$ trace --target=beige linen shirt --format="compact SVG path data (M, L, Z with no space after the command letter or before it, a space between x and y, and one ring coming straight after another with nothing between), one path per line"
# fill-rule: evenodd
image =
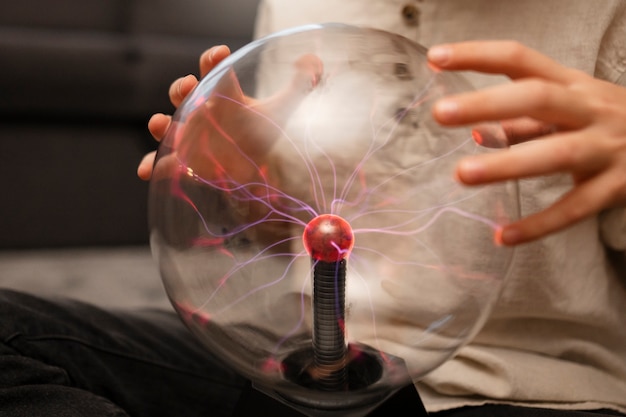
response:
M418 387L428 410L435 411L468 405L501 403L569 409L587 409L610 408L626 412L626 217L626 209L620 208L586 220L564 231L519 248L514 259L512 275L488 322L474 340L453 358L420 381ZM626 85L626 1L618 0L263 0L260 5L256 31L258 37L293 26L311 23L338 22L377 28L397 33L427 46L440 43L477 39L515 39L552 57L566 66L574 67L614 83ZM520 181L522 215L533 213L551 204L571 187L571 180L565 175ZM502 78L471 74L472 81L479 87L506 80Z

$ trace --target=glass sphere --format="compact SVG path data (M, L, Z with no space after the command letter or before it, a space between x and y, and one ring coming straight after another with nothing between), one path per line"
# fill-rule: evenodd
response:
M518 218L518 195L514 182L467 188L454 179L454 168L461 157L494 151L478 140L498 127L444 128L433 120L430 107L440 97L472 89L459 74L438 71L427 63L424 48L400 36L376 30L331 24L302 27L260 39L233 53L204 78L175 113L170 129L160 145L151 183L149 205L152 250L159 265L166 291L180 317L203 344L235 370L291 402L328 408L378 401L394 390L420 378L447 360L479 330L497 299L512 258L512 249L498 244L500 226Z

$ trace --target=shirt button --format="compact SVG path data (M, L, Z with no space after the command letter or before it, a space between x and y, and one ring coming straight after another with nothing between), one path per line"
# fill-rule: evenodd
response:
M403 63L395 63L394 66L394 74L398 79L403 80L409 80L413 79L413 77L411 73L407 64Z
M420 12L419 8L412 4L406 4L402 9L402 16L406 24L412 26L417 26L419 23Z

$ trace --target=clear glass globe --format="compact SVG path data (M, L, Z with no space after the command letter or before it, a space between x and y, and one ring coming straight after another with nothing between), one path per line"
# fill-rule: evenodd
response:
M176 112L171 126L159 149L150 189L151 245L169 297L183 321L211 351L236 370L290 402L335 407L379 401L395 389L416 380L443 363L477 332L497 300L512 257L512 249L498 244L500 226L518 217L518 196L514 182L467 188L454 179L454 169L460 157L493 151L477 140L496 127L443 128L431 118L431 106L439 97L472 89L459 74L440 72L428 65L424 48L400 36L376 30L337 25L318 25L297 28L256 41L232 54L205 77Z

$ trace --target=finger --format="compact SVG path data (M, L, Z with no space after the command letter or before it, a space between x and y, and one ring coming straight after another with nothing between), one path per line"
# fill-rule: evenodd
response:
M553 124L566 128L579 128L590 123L592 113L588 108L588 101L580 98L576 90L572 90L555 84L536 79L532 79L497 86L444 98L436 102L433 108L433 116L440 123L446 125L459 125L487 121L493 121L529 117L546 123Z
M170 85L169 92L170 101L177 108L181 103L187 96L196 86L198 82L197 78L192 74L182 77L176 80Z
M238 78L236 74L233 70L229 70L219 81L215 86L211 94L213 97L225 99L223 104L221 104L224 108L223 110L227 112L231 111L231 105L237 107L247 105L248 99L244 93ZM213 105L213 103L210 99L207 103L209 105Z
M152 115L148 123L148 129L152 135L155 140L159 142L163 139L170 125L172 120L171 116L160 113Z
M263 111L268 114L279 124L284 124L288 118L306 96L318 86L321 81L324 69L322 60L317 56L312 54L307 54L298 58L293 65L294 71L292 78L283 88L269 99L263 102Z
M227 46L223 45L219 45L211 48L206 51L201 55L199 61L200 73L201 79L205 76L220 62L225 58L231 54L230 50Z
M464 184L473 185L553 174L559 172L574 172L582 178L592 172L600 170L607 161L608 154L602 147L594 145L593 141L588 140L586 132L557 133L545 140L527 142L508 149L493 153L478 155L465 158L458 162L455 176Z
M141 161L138 167L137 172L138 177L143 180L150 180L152 173L153 168L156 155L156 150L145 155Z
M250 98L243 92L235 73L231 71L218 83L213 92L214 96L221 98L220 107L221 112L229 113L235 108L247 107L251 111L262 115L266 118L270 119L275 126L282 126L304 98L319 84L323 71L322 61L316 55L307 54L298 58L294 63L293 68L294 72L290 80L277 92L270 97L261 101ZM210 105L215 104L211 101Z
M311 54L306 54L297 59L294 64L295 73L292 82L292 89L309 92L319 84L323 74L323 63L317 55Z
M505 120L501 122L502 129L507 140L509 146L524 142L528 140L552 134L557 131L557 127L553 124L526 117L521 118Z
M580 77L580 72L565 67L548 57L515 41L471 41L435 46L429 49L428 58L430 62L441 69L452 70L469 70L495 74L503 74L515 79L530 77L536 77L561 83L568 83L574 81Z
M477 144L489 148L504 148L530 140L556 133L556 127L552 124L542 122L531 118L523 117L522 118L505 120L499 122L490 122L480 123L472 127L472 136Z
M323 67L320 58L314 55L307 54L300 57L294 61L292 75L278 92L274 93L268 98L260 100L246 96L239 83L236 73L230 70L220 79L211 94L211 99L206 102L205 108L206 112L198 113L199 123L188 123L185 131L190 132L197 128L204 129L204 119L211 120L215 127L222 135L234 132L239 139L237 143L239 152L260 155L264 154L281 136L280 132L289 117L295 110L303 99L317 86L320 81ZM245 123L236 123L234 128L218 121L239 120Z
M524 218L503 228L499 237L502 244L511 246L535 240L564 229L577 223L611 205L612 200L609 183L611 175L607 173L582 183L565 195L553 205L542 211Z

